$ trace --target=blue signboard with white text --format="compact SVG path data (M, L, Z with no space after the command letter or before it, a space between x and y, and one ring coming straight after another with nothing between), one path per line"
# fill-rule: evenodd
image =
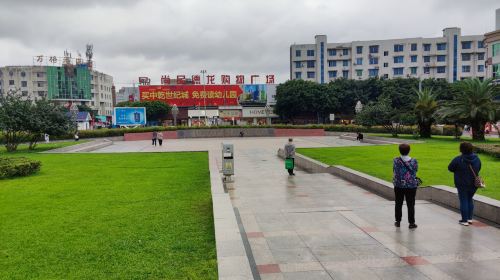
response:
M113 121L113 125L124 126L131 126L146 125L146 109L143 107L114 107Z

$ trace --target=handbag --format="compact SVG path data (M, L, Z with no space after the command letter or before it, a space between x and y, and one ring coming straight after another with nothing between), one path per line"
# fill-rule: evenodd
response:
M486 185L484 181L480 176L476 175L475 171L473 169L471 164L469 164L469 167L472 172L474 176L474 186L477 188L486 188Z
M413 170L405 161L400 158L399 159L405 166L409 171L413 171ZM417 186L421 186L423 182L419 177L415 176L417 182Z
M285 161L285 169L294 169L294 159L292 158L286 158Z

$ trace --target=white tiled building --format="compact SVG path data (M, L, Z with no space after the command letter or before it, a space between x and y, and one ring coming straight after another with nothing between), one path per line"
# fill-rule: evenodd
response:
M487 52L487 77L492 78L497 82L500 83L500 9L496 9L496 20L495 31L490 32L485 35L485 41Z
M366 79L370 77L391 78L405 77L426 78L442 78L451 82L470 77L485 78L485 49L483 43L484 35L462 36L460 28L453 27L443 29L443 37L433 38L411 38L386 40L356 41L345 43L327 43L327 35L315 35L315 44L295 44L290 46L290 78L314 81L320 83L326 83L337 78L356 79Z

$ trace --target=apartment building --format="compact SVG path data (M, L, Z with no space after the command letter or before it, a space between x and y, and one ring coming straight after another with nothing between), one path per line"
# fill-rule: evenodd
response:
M60 104L65 105L71 102L77 105L86 105L97 111L98 115L111 116L113 109L112 91L113 83L113 77L104 73L89 69L85 64L80 65L46 66L10 66L0 67L0 94L4 94L10 91L19 92L22 98L29 98L33 100L41 98L46 98Z
M344 43L328 43L326 35L315 35L315 44L295 44L290 46L290 79L300 79L324 83L340 78L351 79L367 79L371 77L388 78L401 78L412 77L425 79L430 78L446 79L451 82L471 77L477 77L481 79L485 78L485 48L483 43L484 35L462 36L460 28L452 27L443 29L443 36L435 38L414 38L383 40L359 41Z
M496 9L496 20L495 31L490 32L485 34L485 40L487 59L486 65L487 65L487 78L493 78L496 82L500 83L500 9Z

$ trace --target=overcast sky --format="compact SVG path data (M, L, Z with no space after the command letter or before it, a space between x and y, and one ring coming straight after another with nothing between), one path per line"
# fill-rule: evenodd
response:
M461 26L463 35L482 34L493 30L495 25L495 9L500 7L499 0L303 0L138 0L0 0L0 65L31 65L35 55L61 56L66 48L75 56L77 52L85 53L85 44L91 42L94 46L94 57L96 70L112 75L118 88L132 84L140 76L149 76L154 83L159 83L161 75L198 74L202 68L215 75L230 74L233 83L235 74L245 74L248 80L251 74L276 74L277 82L285 82L289 77L289 46L294 43L314 43L314 34L327 34L329 42L414 37L441 37L443 27Z

